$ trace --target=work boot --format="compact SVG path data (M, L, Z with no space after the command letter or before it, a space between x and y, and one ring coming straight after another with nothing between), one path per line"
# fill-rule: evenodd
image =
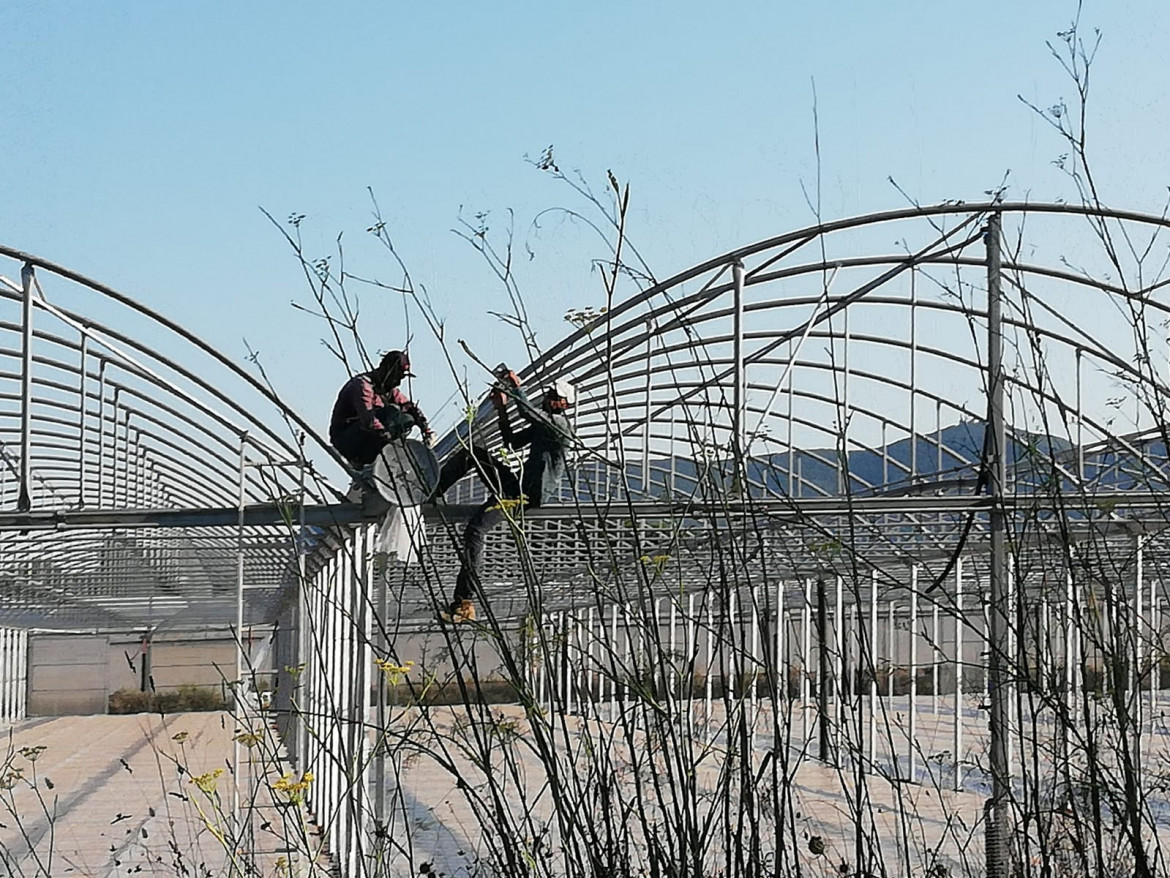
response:
M375 491L373 476L373 465L371 464L357 469L352 479L351 484L345 496L346 501L353 503L360 503L367 494Z
M465 599L463 600L455 601L445 610L440 611L439 616L442 621L457 624L465 622L474 622L476 619L476 612L473 601Z

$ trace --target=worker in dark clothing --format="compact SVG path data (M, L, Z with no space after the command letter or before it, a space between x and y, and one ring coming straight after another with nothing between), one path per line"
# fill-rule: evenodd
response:
M500 378L512 386L507 392L499 386L491 392L491 400L496 410L502 443L510 449L528 448L528 454L519 478L505 465L482 448L461 448L443 467L436 496L441 496L460 478L474 468L478 469L489 490L489 498L472 516L464 533L464 551L452 602L439 616L446 622L474 621L477 614L472 600L483 559L485 535L506 516L503 501L519 501L525 509L539 507L558 495L565 471L566 451L574 436L565 412L575 401L575 391L567 381L556 381L547 387L538 408L525 395L513 373L509 372ZM507 396L515 399L519 414L528 423L523 428L513 431L507 409Z
M383 356L378 366L371 371L354 376L341 389L332 411L329 432L330 442L354 469L359 471L372 464L387 442L405 437L414 426L418 426L427 445L433 444L433 434L421 409L397 388L405 377L412 377L408 353L398 350L391 350Z

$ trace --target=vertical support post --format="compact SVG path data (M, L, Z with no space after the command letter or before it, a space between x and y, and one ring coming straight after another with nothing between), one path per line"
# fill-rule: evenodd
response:
M871 573L870 594L868 674L869 678L868 745L868 770L872 772L876 754L876 718L878 707L877 666L878 662L878 605L877 570L873 569Z
M805 578L804 601L801 614L802 618L801 696L802 734L805 744L809 742L809 708L811 680L810 668L811 628L812 578Z
M990 628L988 665L990 710L989 718L991 797L987 804L987 826L986 865L989 878L1005 878L1009 874L1011 777L1008 753L1010 692L1008 687L1010 651L1009 596L1005 506L1006 458L1006 438L1004 418L1005 384L1002 357L1003 335L1001 289L1001 215L994 210L989 217L985 231L988 297L988 397L990 441L988 466L992 501L990 513Z
M1144 548L1144 536L1138 535L1135 539L1136 565L1134 616L1129 628L1134 645L1129 678L1133 704L1135 732L1132 737L1133 757L1135 772L1140 786L1142 780L1142 754L1143 710L1141 694L1141 683L1143 655L1142 645L1144 637L1143 624Z
M881 427L882 480L882 486L889 486L889 452L887 434L887 423L883 421Z
M932 665L931 670L932 692L932 714L937 715L939 711L940 695L940 667L942 659L940 614L937 600L932 607Z
M849 469L849 427L851 422L850 401L850 362L849 357L850 337L849 308L846 304L843 316L843 379L842 422L840 426L840 432L842 444L842 451L837 464L839 477L838 488L838 494L845 495L851 493L851 489Z
M943 448L941 418L941 408L942 404L941 400L936 400L936 450L935 473L936 478L941 481L943 466Z
M595 623L596 607L591 606L587 608L586 618L588 643L584 658L587 666L586 689L586 698L590 705L590 714L593 719L599 716L600 706L603 696L601 691L602 677L598 670L598 663L597 654L603 638L604 622L602 617L601 634L595 635ZM594 679L597 679L597 692L594 688Z
M1075 389L1077 444L1077 473L1080 484L1084 483L1085 476L1082 398L1082 349L1078 346L1075 352Z
M777 585L776 592L775 667L776 680L774 696L775 694L776 715L774 719L774 726L778 729L782 727L780 722L779 713L782 708L785 712L785 716L789 716L788 705L788 681L785 636L784 581L780 580Z
M887 679L887 694L891 699L891 710L892 708L892 700L895 694L894 682L895 678L896 652L897 643L896 634L896 603L891 600L888 604L888 659L889 667Z
M885 721L885 738L889 745L890 770L895 778L901 778L900 765L900 759L894 741L894 737L890 717L898 715L894 704L897 654L896 618L897 604L891 599L888 604L888 640L887 689L886 693L888 700Z
M832 727L836 724L830 722L829 693L830 687L829 640L827 594L826 584L823 575L817 579L818 673L818 723L819 757L824 763L834 763L830 739Z
M918 448L916 424L916 367L918 342L917 337L917 308L916 269L912 266L910 270L910 346L909 391L910 395L909 406L910 454L910 467L909 482L912 486L917 481L917 452Z
M736 592L729 593L725 614L727 633L726 647L721 649L721 665L724 699L725 704L730 705L733 698L739 697L739 712L742 716L743 692L739 673L740 659L739 652L743 643L737 644L736 634L737 628L736 622L738 609ZM725 722L730 717L724 716Z
M611 608L610 664L612 673L611 675L609 720L611 724L616 722L618 691L617 693L619 668L618 653L618 606L615 602Z
M744 435L745 431L745 369L743 347L743 305L745 274L744 263L737 258L732 264L733 290L733 348L734 370L733 407L734 405L732 447L738 478L745 470L741 457L745 447ZM746 485L743 486L746 494Z
M1016 724L1018 710L1017 697L1018 687L1016 681L1018 676L1027 672L1027 666L1017 633L1019 628L1018 622L1019 608L1017 601L1014 569L1008 564L1006 572L1007 604L1007 656L1010 663L1007 676L1005 693L1007 722L1005 729L1005 739L1007 755L1006 762L1008 766L1012 765L1015 755L1014 743L1010 730Z
M240 726L243 715L244 695L243 677L244 673L243 609L244 605L244 532L246 449L248 434L244 432L240 434L239 456L237 556L236 609L235 639L237 643L235 685L233 689L233 711L236 724ZM233 824L238 837L242 832L240 783L241 761L241 746L238 735L233 735Z
M31 263L26 263L22 268L22 338L20 483L17 509L22 512L31 510L31 432L32 378L33 356L32 350L33 338L33 289L35 281L34 269Z
M844 595L843 578L838 574L835 578L835 603L833 619L834 654L833 683L834 711L833 744L834 752L840 753L842 729L845 721L844 692L845 671L844 610Z
M750 665L751 705L751 745L754 753L756 728L759 710L759 669L763 665L762 656L760 604L760 586L754 586L752 590L752 610L751 617L752 631Z
M916 563L911 569L910 613L908 656L910 678L909 683L908 744L907 779L913 782L915 778L916 766L916 756L915 747L917 728L917 697L919 618L918 590L919 568Z
M649 497L651 493L650 460L652 390L653 372L651 368L651 360L654 323L653 319L648 317L646 321L645 403L645 412L643 426L642 470L642 493Z
M962 761L962 742L964 711L963 698L963 678L965 666L964 655L964 623L965 617L963 605L963 560L961 556L955 560L955 599L956 603L955 628L955 708L953 749L954 767L954 788L957 792L963 786L960 772Z
M1037 664L1037 684L1041 692L1045 695L1051 694L1053 673L1051 645L1050 602L1049 596L1045 594L1039 608L1038 633L1036 642Z
M663 671L671 676L665 681L664 696L670 708L670 701L675 691L677 681L669 678L676 677L681 680L681 672L676 673L677 641L678 601L672 597L670 601L669 624L669 646L668 663L669 671ZM683 697L680 692L679 697Z
M669 472L669 484L667 490L667 494L668 498L673 498L678 489L677 466L677 454L675 450L675 444L677 424L677 414L676 407L672 404L670 411L670 428L669 453L670 457Z
M129 444L129 408L121 404L119 388L115 395L115 419L121 410L122 428L122 447L121 452L122 476L120 480L122 488L122 504L123 508L130 506L130 494L129 461L130 457ZM115 453L117 449L117 420L115 420ZM115 466L115 478L117 478L117 470Z
M787 466L788 496L793 498L795 489L794 474L793 423L794 425L793 408L794 376L796 365L793 361L794 351L793 340L789 338L788 347L788 381L787 404Z
M687 657L686 665L690 670L690 675L685 681L686 689L683 698L688 702L688 706L693 708L685 711L688 722L688 729L693 730L694 709L692 704L694 697L694 670L697 659L697 642L698 624L694 606L695 596L693 592L688 597L688 604L685 633L685 653Z
M99 389L98 412L99 423L98 428L98 504L99 508L104 507L105 495L105 442L106 420L105 416L106 398L106 362L103 358L99 364Z
M1149 698L1149 731L1152 736L1155 732L1155 724L1157 713L1158 688L1160 684L1160 646L1161 642L1160 623L1160 605L1159 596L1155 591L1155 584L1156 579L1152 579L1150 586L1150 604L1151 648Z
M79 508L84 508L86 504L86 457L88 433L87 400L88 359L89 355L89 338L87 333L82 331L80 341L80 358L78 383L79 387L79 407L78 504Z
M1066 588L1064 618L1064 654L1065 676L1064 684L1066 704L1070 717L1075 716L1076 699L1075 694L1075 667L1076 657L1075 652L1074 583L1071 567L1066 573ZM1067 746L1068 730L1064 728L1061 733Z

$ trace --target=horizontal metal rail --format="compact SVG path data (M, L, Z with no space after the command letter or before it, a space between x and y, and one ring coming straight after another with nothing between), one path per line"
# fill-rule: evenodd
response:
M761 515L777 521L799 522L804 519L852 514L879 515L980 512L990 510L993 498L978 495L940 496L903 495L894 497L882 496L753 499L748 501L643 501L550 505L524 511L523 518L541 520L623 517L633 519L702 517L734 518ZM235 527L241 523L240 510L234 507L215 508L165 509L48 510L24 512L0 512L0 531ZM1085 495L1073 493L1044 497L1025 495L1004 498L1008 510L1030 510L1043 500L1045 508L1115 514L1127 510L1165 510L1170 508L1170 493L1109 491ZM380 516L367 514L359 504L328 504L304 506L303 519L299 507L278 504L246 505L242 522L245 527L274 526L301 522L310 527L344 526L369 523ZM471 517L480 504L445 504L424 509L427 520L461 521ZM1114 524L1140 524L1135 520L1116 518Z

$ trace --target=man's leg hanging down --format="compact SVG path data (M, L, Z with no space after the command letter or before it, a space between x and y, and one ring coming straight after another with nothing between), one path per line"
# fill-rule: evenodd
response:
M494 496L479 507L467 524L464 535L460 569L456 581L452 602L443 617L449 621L473 621L476 614L473 600L479 588L487 533L504 519L505 514L498 499Z

